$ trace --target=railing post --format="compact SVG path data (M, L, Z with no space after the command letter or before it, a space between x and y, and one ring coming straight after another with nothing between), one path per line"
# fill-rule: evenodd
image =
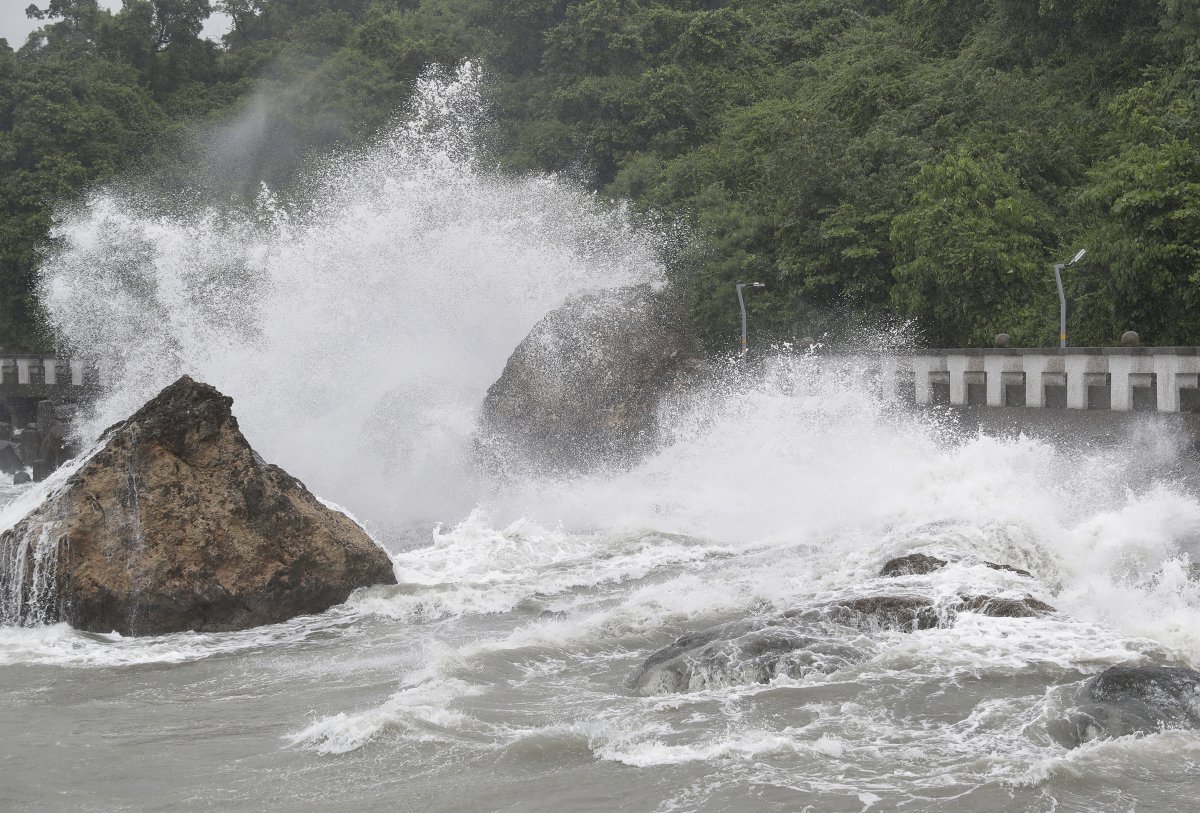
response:
M949 355L946 359L946 366L949 373L950 404L956 406L967 406L967 384L965 375L968 365L968 357L961 355Z
M1179 412L1179 393L1176 379L1177 367L1177 360L1174 355L1162 354L1154 354L1154 370L1157 381L1157 409L1161 412Z
M1088 402L1088 392L1086 376L1088 357L1081 355L1072 355L1064 357L1064 369L1066 373L1067 409L1086 409Z
M1044 355L1027 355L1022 358L1022 365L1025 376L1026 398L1026 406L1033 408L1045 408L1045 393L1043 376L1049 364L1049 357Z
M986 404L991 407L1004 406L1003 374L1007 356L986 355L983 360L983 364L986 377Z
M1130 376L1133 364L1133 357L1126 355L1116 355L1108 357L1108 364L1111 386L1110 410L1115 411L1132 411L1132 386Z

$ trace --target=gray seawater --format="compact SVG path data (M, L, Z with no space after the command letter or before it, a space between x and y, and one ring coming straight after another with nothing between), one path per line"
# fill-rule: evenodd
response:
M98 365L107 388L81 433L93 437L184 371L234 397L234 411L255 449L358 517L393 555L400 585L363 591L323 615L238 633L124 639L56 627L0 628L0 810L859 811L1166 811L1190 809L1200 794L1200 734L1179 730L1064 747L1048 734L1078 682L1117 663L1200 665L1200 589L1191 572L1200 555L1196 451L1168 428L1132 421L1120 438L991 436L963 430L941 414L914 414L880 399L867 369L783 350L751 372L732 364L706 388L664 406L665 444L629 472L545 481L512 473L497 482L473 469L470 451L477 407L514 346L545 313L576 291L659 280L658 234L631 226L626 213L556 178L498 179L473 157L472 129L486 94L469 65L455 75L423 79L413 110L367 149L321 162L293 200L264 191L255 211L236 217L99 189L81 209L60 212L57 252L41 268L40 299L59 338ZM1058 608L1048 617L1004 619L963 612L944 628L847 634L857 656L833 671L778 675L765 682L735 659L704 668L694 691L641 697L629 682L647 657L685 633L860 596L900 594L947 600L956 595L1033 596ZM887 558L919 551L957 560L930 576L878 579ZM68 474L38 487L3 490L0 527L10 525ZM982 566L984 560L1028 569L1036 580Z
M1189 449L1145 455L1148 428L1123 446L1091 450L1042 441L957 434L938 421L880 410L845 422L805 413L795 385L782 393L778 374L721 411L768 414L790 407L806 440L773 452L816 493L753 495L783 471L753 482L739 465L772 466L762 447L739 462L722 455L726 426L714 425L624 475L559 483L493 496L496 506L520 502L544 518L587 500L612 517L614 527L586 529L522 518L500 525L480 506L461 521L390 540L401 585L367 590L325 614L246 632L133 639L79 633L61 626L0 630L0 808L40 810L549 810L742 811L1182 810L1200 790L1200 733L1179 730L1064 747L1047 734L1047 724L1066 713L1068 692L1087 677L1117 663L1196 664L1200 653L1200 591L1190 575L1200 504L1186 483L1196 468ZM864 633L853 640L863 660L832 672L760 682L718 669L702 690L640 697L629 682L644 659L682 633L855 596L909 594L944 598L955 593L1042 597L1060 611L1042 618L994 618L963 612L945 629ZM876 574L886 558L913 550L960 559L935 574L881 580ZM706 477L728 497L744 482L743 505L721 509L694 492ZM982 566L983 559L1029 568L1038 581ZM628 518L650 507L664 531L637 527ZM1000 466L1030 479L995 493ZM715 457L733 471L696 471L697 460ZM744 527L741 534L704 535L704 525ZM1065 479L1054 473L1073 467L1092 474ZM781 363L794 384L801 368ZM671 483L667 471L692 472Z

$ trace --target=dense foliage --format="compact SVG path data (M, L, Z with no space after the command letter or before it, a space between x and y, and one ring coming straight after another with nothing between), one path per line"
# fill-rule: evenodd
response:
M1200 19L1194 0L214 0L126 0L120 13L103 11L94 0L52 0L31 8L47 25L17 50L0 46L0 343L34 342L36 318L29 285L54 204L100 180L131 172L224 195L251 191L260 180L284 187L306 154L367 136L401 107L422 67L472 58L486 65L494 88L494 160L508 171L550 170L570 175L659 219L685 223L701 240L671 263L705 337L719 347L735 335L734 281L762 280L768 287L750 298L755 324L781 338L816 334L878 318L914 319L930 344L977 346L1002 329L1025 345L1051 345L1057 338L1057 301L1050 267L1086 245L1090 254L1067 274L1074 343L1110 344L1129 327L1152 343L1200 343ZM238 149L224 132L221 155L202 160L221 124L248 110L261 111ZM231 15L235 26L221 45L199 37L213 6Z

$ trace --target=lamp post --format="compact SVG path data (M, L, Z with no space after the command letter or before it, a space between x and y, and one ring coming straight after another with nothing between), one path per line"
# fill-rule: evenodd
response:
M1054 265L1054 271L1060 303L1060 348L1065 348L1067 345L1067 331L1066 322L1067 306L1061 276L1061 271L1077 263L1086 253L1086 249L1081 249L1073 258L1072 260L1066 263L1059 263Z
M740 356L744 357L748 352L747 327L747 317L743 293L743 288L747 287L756 288L760 288L765 287L763 283L759 282L741 283L736 284L736 288L741 316L741 347Z

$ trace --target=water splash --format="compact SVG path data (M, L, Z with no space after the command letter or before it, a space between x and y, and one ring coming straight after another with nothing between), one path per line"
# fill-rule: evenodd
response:
M623 209L553 177L506 178L480 164L477 140L484 103L480 70L467 64L452 75L431 72L421 79L410 110L366 148L317 162L287 196L264 191L252 209L180 207L177 202L109 190L97 191L80 209L65 214L53 233L61 247L42 265L38 293L57 335L76 353L93 358L106 388L89 435L125 416L178 375L186 372L232 396L242 429L261 454L302 478L316 491L351 508L375 529L406 524L418 517L461 517L476 500L465 452L478 405L515 345L545 313L579 290L652 281L660 277L655 236L633 228Z
M59 511L57 501L52 498L46 510L45 517L36 527L7 529L0 537L0 626L37 626L57 622L59 615L59 562L63 545L63 520Z

